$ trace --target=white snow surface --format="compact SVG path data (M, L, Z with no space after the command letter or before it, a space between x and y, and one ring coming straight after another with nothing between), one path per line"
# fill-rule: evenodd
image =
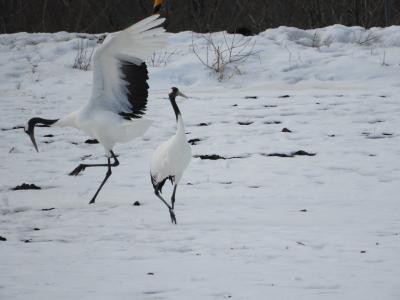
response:
M36 153L24 129L4 130L23 125L32 117L57 118L82 106L90 98L92 72L72 69L78 46L78 35L73 33L39 34L20 33L0 36L0 102L2 114L0 121L0 236L8 239L0 242L0 299L297 299L400 299L400 27L366 29L336 25L316 30L303 30L285 27L268 30L250 38L256 52L245 61L229 67L224 79L202 65L192 51L192 39L201 55L205 55L205 41L200 35L189 32L168 35L169 46L156 54L154 63L149 62L150 90L147 118L155 121L144 137L114 148L121 163L114 171L93 206L88 203L107 171L102 168L88 168L78 177L67 176L79 163L105 163L103 147L84 143L88 137L74 128L35 128L40 152ZM171 225L167 208L154 196L150 181L149 162L153 150L175 133L175 117L166 96L173 85L192 98L178 101L185 121L188 139L201 139L192 149L193 156L216 154L230 159L210 160L193 158L178 188L175 209L178 225ZM12 191L12 187L25 183L35 183L41 190ZM274 153L287 154L302 150L316 155L287 157L267 156ZM213 39L221 45L234 36L215 32ZM168 197L171 189L167 182L163 195ZM281 132L286 127L292 132Z

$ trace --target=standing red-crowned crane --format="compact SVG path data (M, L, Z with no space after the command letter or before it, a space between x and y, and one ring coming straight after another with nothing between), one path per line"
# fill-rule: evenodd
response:
M88 167L106 167L107 171L104 179L89 203L95 203L95 199L112 172L111 168L119 165L119 161L113 151L114 144L128 142L144 134L152 122L143 118L146 109L149 87L147 83L148 75L147 67L144 60L156 50L165 46L166 40L163 28L157 27L165 21L157 15L153 15L119 32L109 34L104 41L96 50L93 57L93 84L91 97L87 104L80 109L59 119L45 119L36 117L29 120L25 127L25 132L29 135L36 150L38 149L34 136L35 125L42 126L57 126L64 127L68 126L78 128L97 140L104 148L107 159L107 164L80 164L68 175L77 175Z
M187 98L178 88L174 87L169 95L169 99L175 113L177 125L176 134L158 147L154 152L151 161L150 171L151 179L155 194L169 209L172 224L173 223L177 223L174 211L174 209L176 190L179 183L185 170L189 164L191 159L191 148L187 141L186 137L184 124L182 116L175 99L178 95ZM171 205L161 196L162 190L166 180L170 180L173 185L173 190L171 198Z

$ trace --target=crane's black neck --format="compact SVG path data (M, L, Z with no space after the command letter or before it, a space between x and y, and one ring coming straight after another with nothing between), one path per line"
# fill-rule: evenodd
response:
M36 117L31 119L30 119L24 129L26 134L28 134L34 146L37 152L38 150L39 152L37 144L35 140L34 134L34 130L36 125L40 127L49 127L58 121L58 119L50 120Z
M178 121L178 117L181 115L178 105L177 105L175 100L176 96L174 93L170 93L172 94L169 94L169 98L172 106L174 110L176 118L176 121Z
M59 120L60 119L47 119L36 117L32 118L28 121L28 128L32 128L36 126L43 127L49 127ZM40 125L37 125L38 124Z

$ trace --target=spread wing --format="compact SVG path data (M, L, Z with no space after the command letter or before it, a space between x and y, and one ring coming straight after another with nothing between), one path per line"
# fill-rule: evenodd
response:
M163 28L157 26L161 25L165 19L161 18L157 15L153 15L135 24L120 32L109 34L103 44L98 47L93 58L93 87L91 100L89 105L93 105L97 107L115 112L127 118L139 118L145 113L149 87L147 83L148 75L147 67L144 60L151 55L158 49L165 46L166 40Z

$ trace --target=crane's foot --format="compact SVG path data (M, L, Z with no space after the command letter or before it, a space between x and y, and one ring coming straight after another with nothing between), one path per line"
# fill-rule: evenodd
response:
M81 172L85 170L86 166L82 164L81 164L77 166L73 171L69 173L69 176L76 176L80 174Z
M174 213L173 209L169 209L171 220L171 221L173 224L177 224L176 218Z
M94 198L88 203L90 204L94 204L95 202L95 198Z

